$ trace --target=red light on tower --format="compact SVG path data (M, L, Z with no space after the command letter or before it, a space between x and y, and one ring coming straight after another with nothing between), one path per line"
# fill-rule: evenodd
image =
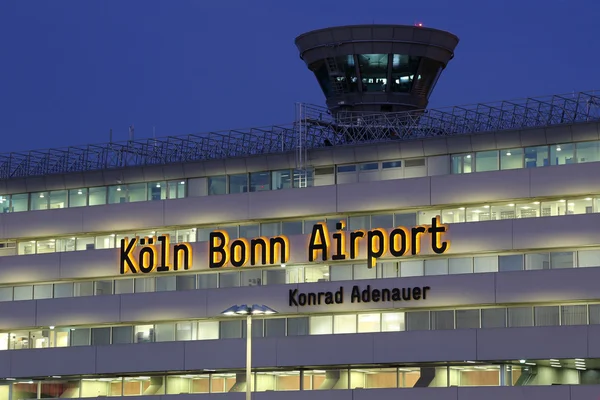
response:
M423 23L421 22L417 22L416 21L415 26L419 27L423 27Z

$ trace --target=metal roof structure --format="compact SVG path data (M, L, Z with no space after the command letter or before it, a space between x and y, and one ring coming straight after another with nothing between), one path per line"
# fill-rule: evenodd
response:
M0 154L0 179L89 171L136 166L156 165L296 151L299 147L307 150L327 146L336 146L430 137L449 136L472 133L546 127L595 121L600 123L600 94L593 91L534 98L424 110L416 112L381 113L375 114L338 114L334 120L326 108L312 105L299 105L296 121L286 125L175 136L153 139L141 139L119 142L34 151Z

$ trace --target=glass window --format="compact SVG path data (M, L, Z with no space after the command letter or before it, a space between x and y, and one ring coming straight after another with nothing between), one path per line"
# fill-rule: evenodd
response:
M166 182L163 181L159 182L152 182L147 184L147 192L148 200L153 201L163 200L167 198L167 191ZM141 186L138 192L141 192ZM131 198L130 201L134 201Z
M574 199L568 200L567 205L567 215L582 214L586 214L593 213L593 199L590 197L580 199Z
M506 308L490 308L488 309L481 309L481 328L502 328L506 327Z
M105 327L101 328L91 328L91 346L106 345L110 345L111 329L110 327Z
M418 260L414 261L404 261L400 262L400 276L402 277L419 276L423 276L424 273L423 268L423 260Z
M550 265L552 269L574 268L574 252L550 252Z
M113 281L111 280L100 280L94 282L95 284L95 295L99 296L100 295L112 295L113 293Z
M310 322L310 334L314 335L333 334L333 316L309 316Z
M285 235L298 235L303 233L303 222L301 221L286 221L282 222L282 234ZM306 232L310 234L310 231Z
M394 228L393 214L377 214L371 216L371 226L374 228Z
M314 183L314 170L305 169L303 170L299 170L295 169L297 170L293 170L293 188L299 188L312 187Z
M266 191L271 190L271 177L269 171L265 171L261 172L256 172L250 173L250 191L253 192L262 191Z
M229 180L229 193L241 193L248 192L248 176L245 172L244 174L236 174L228 176Z
M54 284L54 298L60 298L73 297L73 283L56 283L58 284Z
M595 267L600 266L600 250L579 250L578 253L578 267Z
M138 183L134 184L130 184L117 187L122 189L120 191L114 192L118 195L126 196L128 202L133 202L146 201L146 183ZM124 202L120 200L116 202Z
M394 216L394 226L408 227L412 227L416 225L417 217L416 213L395 213ZM429 223L431 222L430 220Z
M533 307L514 307L512 308L508 308L508 327L528 327L533 326Z
M600 161L600 141L591 141L589 142L580 142L576 143L577 163L593 162Z
M134 343L146 343L154 341L154 325L139 325L135 326L134 335Z
M498 272L498 256L479 256L474 258L474 273Z
M21 212L26 211L29 209L28 204L29 200L29 196L26 192L25 194L13 194L11 197L11 206L12 212Z
M217 288L218 286L217 282L218 280L218 274L214 273L206 273L204 274L199 274L198 277L198 289L202 289Z
M419 311L417 312L408 312L404 315L406 315L406 331L425 330L430 330L430 318L429 311Z
M524 152L523 148L513 148L515 149L500 150L501 157L500 162L501 170L518 169L523 168L523 164Z
M364 216L353 216L348 218L348 230L352 231L357 230L369 230L370 228L370 218L369 214Z
M556 216L565 215L567 207L566 200L562 199L557 201L545 201L541 203L541 216L543 217Z
M112 344L129 344L133 342L133 326L120 326L112 328Z
M281 235L281 223L279 222L273 222L271 223L261 223L260 226L260 235L262 236L271 237Z
M181 229L177 230L176 237L173 239L175 239L177 243L190 242L196 242L197 234L197 230L196 228L193 228L189 229Z
M240 285L240 276L239 272L221 272L223 273L219 273L219 286L220 288L231 287L239 287Z
M588 325L587 316L587 305L570 305L568 306L561 306L561 325Z
M574 155L574 144L559 144L555 145L550 145L550 165L561 165L572 164L575 162Z
M94 294L94 282L92 281L88 281L84 282L75 282L74 285L74 297L93 296Z
M173 276L158 276L156 279L156 291L158 292L171 291L175 291L177 283L176 282L176 276L172 275Z
M429 210L425 211L419 211L418 213L417 222L420 224L431 224L433 218L440 215L441 214L441 210Z
M69 190L69 207L79 207L86 206L87 204L87 195L88 189L86 188L82 188L78 189L75 189Z
M489 205L481 205L479 206L475 206L467 207L466 212L466 222L474 222L487 221L491 220L491 211Z
M272 187L273 190L277 190L291 188L292 186L291 174L291 170L277 170L277 171L271 171Z
M112 204L125 203L127 202L127 187L124 185L118 185L114 186L108 186L108 204ZM91 202L91 196L92 194L90 189L90 204Z
M175 180L167 182L168 188L168 198L173 199L186 198L186 189L187 185L185 180Z
M499 220L514 219L516 215L515 207L515 203L508 203L510 204L495 205L491 207L491 220Z
M15 286L14 289L14 299L15 301L26 300L32 300L33 298L33 286L29 285L27 286Z
M42 284L40 285L34 285L34 299L49 299L53 297L53 285L51 284Z
M356 165L338 165L337 168L337 172L339 173L356 172Z
M227 177L223 175L224 176L216 176L208 177L208 195L221 195L227 193Z
M133 293L134 291L134 281L133 277L128 279L118 279L114 281L114 288L115 294L122 294Z
M107 203L107 188L105 187L95 187L89 189L89 205L92 206L99 205L103 205Z
M114 233L109 235L95 236L94 248L97 249L104 249L115 248L115 237Z
M259 235L259 226L258 224L254 224L252 225L243 225L239 226L239 236L242 238L249 238L247 239L258 237Z
M425 275L448 275L448 259L439 258L441 259L431 259L425 260Z
M309 330L308 328L309 324L308 317L297 317L293 318L287 318L287 336L299 336L308 335Z
M461 208L446 209L442 210L441 216L442 220L442 223L446 224L451 223L461 223L465 222L465 207L459 207Z
M382 314L381 319L382 323L381 330L383 332L388 332L405 331L405 313L401 312L387 312Z
M10 207L10 195L0 195L0 213L6 213L11 212Z
M480 328L480 309L473 309L471 310L456 310L455 314L456 320L456 329L475 329Z
M537 202L521 203L516 204L516 218L532 218L540 216L540 201L535 201Z
M341 265L337 264L330 267L330 281L339 281L352 280L352 276L353 270L352 265Z
M449 330L454 329L454 310L444 310L442 311L430 311L430 326L432 330Z
M401 168L402 164L403 163L399 160L395 161L390 161L382 162L382 169Z
M457 155L452 155L451 162L452 167L451 172L453 174L458 174L469 173L473 172L473 168L472 164L473 158L471 154L459 154Z
M391 92L408 92L411 90L416 73L419 65L420 57L408 56L410 55L392 54L392 72Z
M359 54L357 57L362 79L362 92L379 92L386 91L387 86L388 54Z
M530 253L525 255L525 260L526 270L550 269L550 260L549 253Z
M238 338L242 338L242 326L241 321L237 320L231 321L219 321L220 327L220 339Z
M70 335L71 342L71 346L89 346L90 344L91 328L77 328L71 330Z
M498 268L499 272L512 271L519 271L524 269L523 266L524 262L523 259L523 255L500 255L498 258Z
M54 239L51 239L47 240L40 240L36 242L36 246L37 248L36 253L39 254L52 253L56 251L55 245L55 241Z
M378 170L379 168L379 163L375 162L371 162L373 163L363 163L358 165L358 170L361 171L369 171Z
M364 333L381 332L381 314L377 313L370 314L358 314L358 333Z
M49 197L50 209L62 208L66 208L67 206L67 191L65 190L61 190L57 191L53 191L49 192Z
M274 318L272 319L267 319L263 322L265 322L265 337L284 337L286 328L286 318Z
M204 340L219 339L219 321L198 321L198 340Z
M155 292L155 279L153 278L135 278L134 281L134 287L135 293Z
M9 301L13 301L13 287L0 287L0 302Z
M183 341L196 340L197 333L196 324L195 322L182 322L176 324L175 331L175 340L179 341Z
M31 193L31 210L47 210L48 208L48 192L39 192L35 193Z
M76 238L72 237L70 238L60 238L56 240L56 251L59 252L75 251L76 247Z
M197 287L195 287L196 279L196 275L177 275L176 278L176 290L179 291L193 290Z
M262 270L258 269L252 269L250 270L241 271L241 286L260 286L262 283Z
M559 306L539 306L534 308L535 326L558 326L560 323L559 310Z
M364 263L362 264L355 264L351 267L353 267L353 276L350 277L350 279L358 280L369 279L377 279L377 268L368 268L368 264ZM332 272L336 270L337 266L332 266ZM331 278L335 281L336 279Z
M530 168L541 167L550 165L548 155L548 146L538 146L534 147L528 147L524 149L525 165L526 168Z
M477 172L491 171L495 171L499 169L498 164L498 151L482 151L475 153L476 164L475 164Z
M333 319L333 332L336 334L357 333L357 316L354 314L348 314L346 315L335 315Z
M175 323L164 323L160 324L155 324L155 341L160 342L175 341Z

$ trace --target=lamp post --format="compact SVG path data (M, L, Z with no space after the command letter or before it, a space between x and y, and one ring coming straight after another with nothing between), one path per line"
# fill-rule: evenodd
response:
M252 341L251 339L252 335L252 315L267 315L276 314L277 312L265 305L259 305L255 304L251 306L244 304L242 305L234 305L223 311L222 314L228 316L241 316L246 315L246 400L251 400L251 361L252 353L251 349Z

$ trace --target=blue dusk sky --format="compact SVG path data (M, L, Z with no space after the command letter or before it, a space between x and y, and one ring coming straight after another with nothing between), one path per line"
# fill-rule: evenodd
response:
M337 25L382 23L411 24L417 22L454 33L461 39L453 59L443 74L431 98L430 107L436 107L600 89L599 0L428 0L414 1L300 0L0 0L0 153L107 142L112 127L114 140L127 140L129 125L134 124L136 138L163 136L289 123L293 121L295 101L324 105L324 98L313 76L299 58L293 39L305 31Z

